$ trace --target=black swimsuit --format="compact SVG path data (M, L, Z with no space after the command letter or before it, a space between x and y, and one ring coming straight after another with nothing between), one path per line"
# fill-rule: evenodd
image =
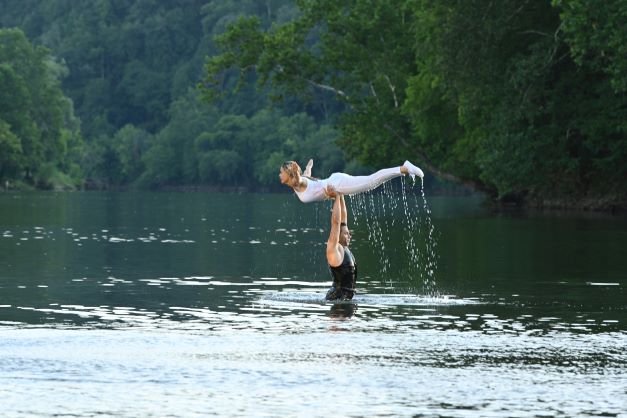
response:
M357 271L355 259L348 247L344 247L344 257L342 263L336 267L329 266L329 268L333 277L333 284L327 293L326 298L328 300L349 300L353 298L355 290Z

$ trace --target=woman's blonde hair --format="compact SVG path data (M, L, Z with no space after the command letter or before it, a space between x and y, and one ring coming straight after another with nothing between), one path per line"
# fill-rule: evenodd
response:
M290 177L295 177L295 172L302 176L302 172L300 166L294 161L287 161L282 164L281 168L287 172Z

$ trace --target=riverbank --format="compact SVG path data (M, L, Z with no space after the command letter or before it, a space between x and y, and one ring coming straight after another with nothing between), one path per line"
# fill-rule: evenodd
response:
M616 212L627 213L627 197L611 196L605 196L597 198L567 199L545 199L537 201L532 201L526 204L525 207L543 210L568 210L589 211Z
M627 196L614 195L579 198L543 198L539 197L522 199L497 199L480 192L475 192L465 187L437 187L426 187L425 193L429 197L449 197L482 196L485 200L485 205L494 211L508 211L512 210L525 211L553 211L576 212L602 212L622 214L627 212ZM173 192L188 193L197 192L212 193L216 192L231 193L281 193L290 194L291 192L284 187L258 187L207 185L164 185L146 190L157 192ZM58 184L53 187L39 188L22 182L14 183L6 182L0 191L27 191L31 192L42 191L108 191L129 192L145 190L130 186L113 186L102 183L86 182L83 188L74 187L66 183Z

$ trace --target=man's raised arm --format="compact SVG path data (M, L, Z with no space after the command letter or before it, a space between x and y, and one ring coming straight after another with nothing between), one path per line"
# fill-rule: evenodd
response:
M347 209L344 197L344 195L339 195L339 199L341 200L341 215L340 220L341 218L341 224L342 224L348 227L347 222Z
M337 195L334 201L331 218L331 228L326 250L327 260L332 267L337 267L342 263L344 255L342 246L339 244L340 230L340 226L342 214L342 201L341 196Z

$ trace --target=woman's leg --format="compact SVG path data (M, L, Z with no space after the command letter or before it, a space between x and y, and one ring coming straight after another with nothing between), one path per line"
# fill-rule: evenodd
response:
M333 186L338 193L351 195L366 192L376 188L385 182L402 175L403 175L399 166L391 168L382 169L368 176L353 176L343 173L333 173L328 179L328 183Z

